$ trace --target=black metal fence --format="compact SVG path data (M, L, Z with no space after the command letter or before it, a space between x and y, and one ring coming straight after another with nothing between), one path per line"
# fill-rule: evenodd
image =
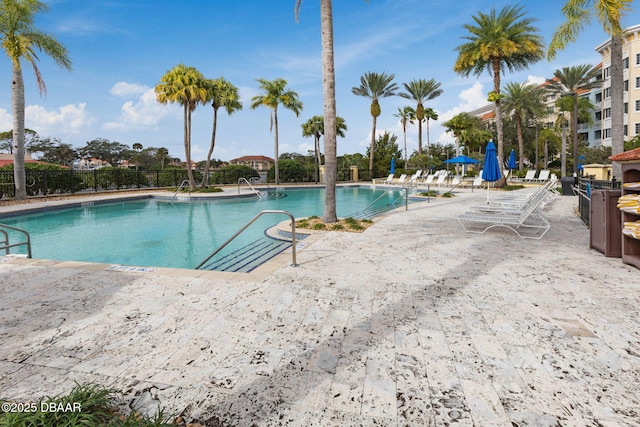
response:
M188 178L187 170L181 169L172 169L149 171L119 168L109 168L107 169L83 170L26 170L27 196L36 196L71 193L108 191L133 189L177 187ZM15 196L14 176L12 170L0 170L0 198L4 197L11 198ZM237 183L238 177L234 174L228 174L223 170L211 171L210 181L211 185ZM350 169L337 170L337 181L346 182L354 180L353 173ZM194 177L198 185L202 179L202 174L194 170ZM314 176L309 176L301 182L314 182Z
M582 220L588 227L590 223L590 208L591 190L615 190L620 189L621 186L619 181L613 180L611 181L597 180L586 177L579 177L577 183L578 203L579 213Z

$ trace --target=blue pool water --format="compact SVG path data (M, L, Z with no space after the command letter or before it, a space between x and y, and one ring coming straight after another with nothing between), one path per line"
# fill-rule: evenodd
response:
M26 230L31 234L33 258L82 261L139 266L193 268L262 210L285 210L291 212L296 218L315 215L323 216L325 193L323 188L279 190L275 197L257 197L199 201L170 201L158 199L148 199L51 210L21 216L1 218L0 222ZM336 208L338 217L352 216L362 210L384 193L385 189L351 186L336 189ZM262 235L265 229L289 218L284 215L264 215L234 241L227 251L239 248ZM396 206L403 206L402 191L392 191L377 202L376 206L396 202ZM16 234L15 239L22 240Z

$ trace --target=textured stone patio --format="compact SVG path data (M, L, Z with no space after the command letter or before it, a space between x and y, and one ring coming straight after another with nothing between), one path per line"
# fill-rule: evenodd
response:
M640 426L640 270L589 249L589 231L574 214L575 197L557 197L544 209L552 227L542 240L521 239L509 231L492 230L484 234L466 234L455 218L470 205L483 202L485 192L460 191L455 198L416 204L387 215L362 234L332 232L305 243L298 253L299 268L290 267L291 254L282 254L265 270L247 275L160 269L151 272L121 271L108 265L0 257L0 397L24 402L70 390L74 382L94 381L123 391L126 398L149 413L163 406L165 411L210 425L256 426L421 426L450 425L487 426Z

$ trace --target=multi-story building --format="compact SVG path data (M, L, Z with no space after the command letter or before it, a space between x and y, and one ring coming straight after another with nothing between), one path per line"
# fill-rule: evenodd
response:
M640 24L624 29L622 50L623 54L624 92L625 129L624 134L626 140L640 134ZM610 39L596 47L596 51L601 54L602 58L603 77L602 102L602 146L611 146L611 129L610 108L611 104L610 93L611 40Z

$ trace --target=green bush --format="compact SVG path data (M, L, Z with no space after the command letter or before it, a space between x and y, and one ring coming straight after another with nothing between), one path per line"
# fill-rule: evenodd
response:
M211 176L212 183L219 184L237 184L240 178L244 178L249 182L251 178L260 176L256 170L246 165L230 165L222 168Z

